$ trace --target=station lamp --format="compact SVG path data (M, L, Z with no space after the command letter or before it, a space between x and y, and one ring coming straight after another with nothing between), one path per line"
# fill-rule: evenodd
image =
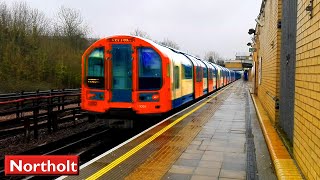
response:
M256 31L255 30L251 28L250 30L249 28L248 34L250 34L248 35L255 34Z

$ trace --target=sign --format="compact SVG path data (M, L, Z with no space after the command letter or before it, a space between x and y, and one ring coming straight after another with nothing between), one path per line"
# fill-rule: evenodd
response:
M256 48L249 48L249 52L256 52Z
M71 155L44 155L46 156L40 155L5 155L5 175L62 175L79 175L79 156Z
M125 42L126 43L133 42L136 40L133 38L112 38L107 40L110 42Z

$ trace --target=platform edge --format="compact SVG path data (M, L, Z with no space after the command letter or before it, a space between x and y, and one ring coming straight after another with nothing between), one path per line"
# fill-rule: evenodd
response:
M263 108L259 99L253 94L251 94L251 97L254 104L259 121L267 146L276 172L277 178L281 180L288 179L303 179L303 178L296 164L285 147L282 141L274 127L273 127L269 118L267 115L267 113Z

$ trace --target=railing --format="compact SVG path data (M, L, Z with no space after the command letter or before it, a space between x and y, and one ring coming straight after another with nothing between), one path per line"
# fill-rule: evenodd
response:
M271 92L267 91L266 90L266 94L271 98L272 98L272 99L275 103L275 109L279 109L279 98L275 96L273 96Z
M4 94L0 94L0 135L8 134L19 131L24 131L25 137L29 139L31 130L35 131L34 132L34 138L38 138L39 132L38 134L39 126L46 125L49 132L56 131L58 128L58 121L59 121L69 116L72 120L75 125L76 114L79 114L80 110L80 89L64 89L62 90L36 91L37 92L25 92Z
M37 97L42 96L55 95L59 94L59 95L63 94L78 93L79 93L81 89L63 89L59 90L48 90L44 91L26 92L23 91L15 93L0 94L0 102L12 100L15 100L25 98Z

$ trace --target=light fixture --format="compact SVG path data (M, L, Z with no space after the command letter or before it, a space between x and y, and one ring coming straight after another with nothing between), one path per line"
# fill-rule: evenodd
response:
M248 35L255 34L256 31L255 30L251 28L250 30L249 28L248 34L250 34Z
M313 16L313 0L310 0L310 2L308 6L306 7L306 11L310 13L310 18L314 17Z

